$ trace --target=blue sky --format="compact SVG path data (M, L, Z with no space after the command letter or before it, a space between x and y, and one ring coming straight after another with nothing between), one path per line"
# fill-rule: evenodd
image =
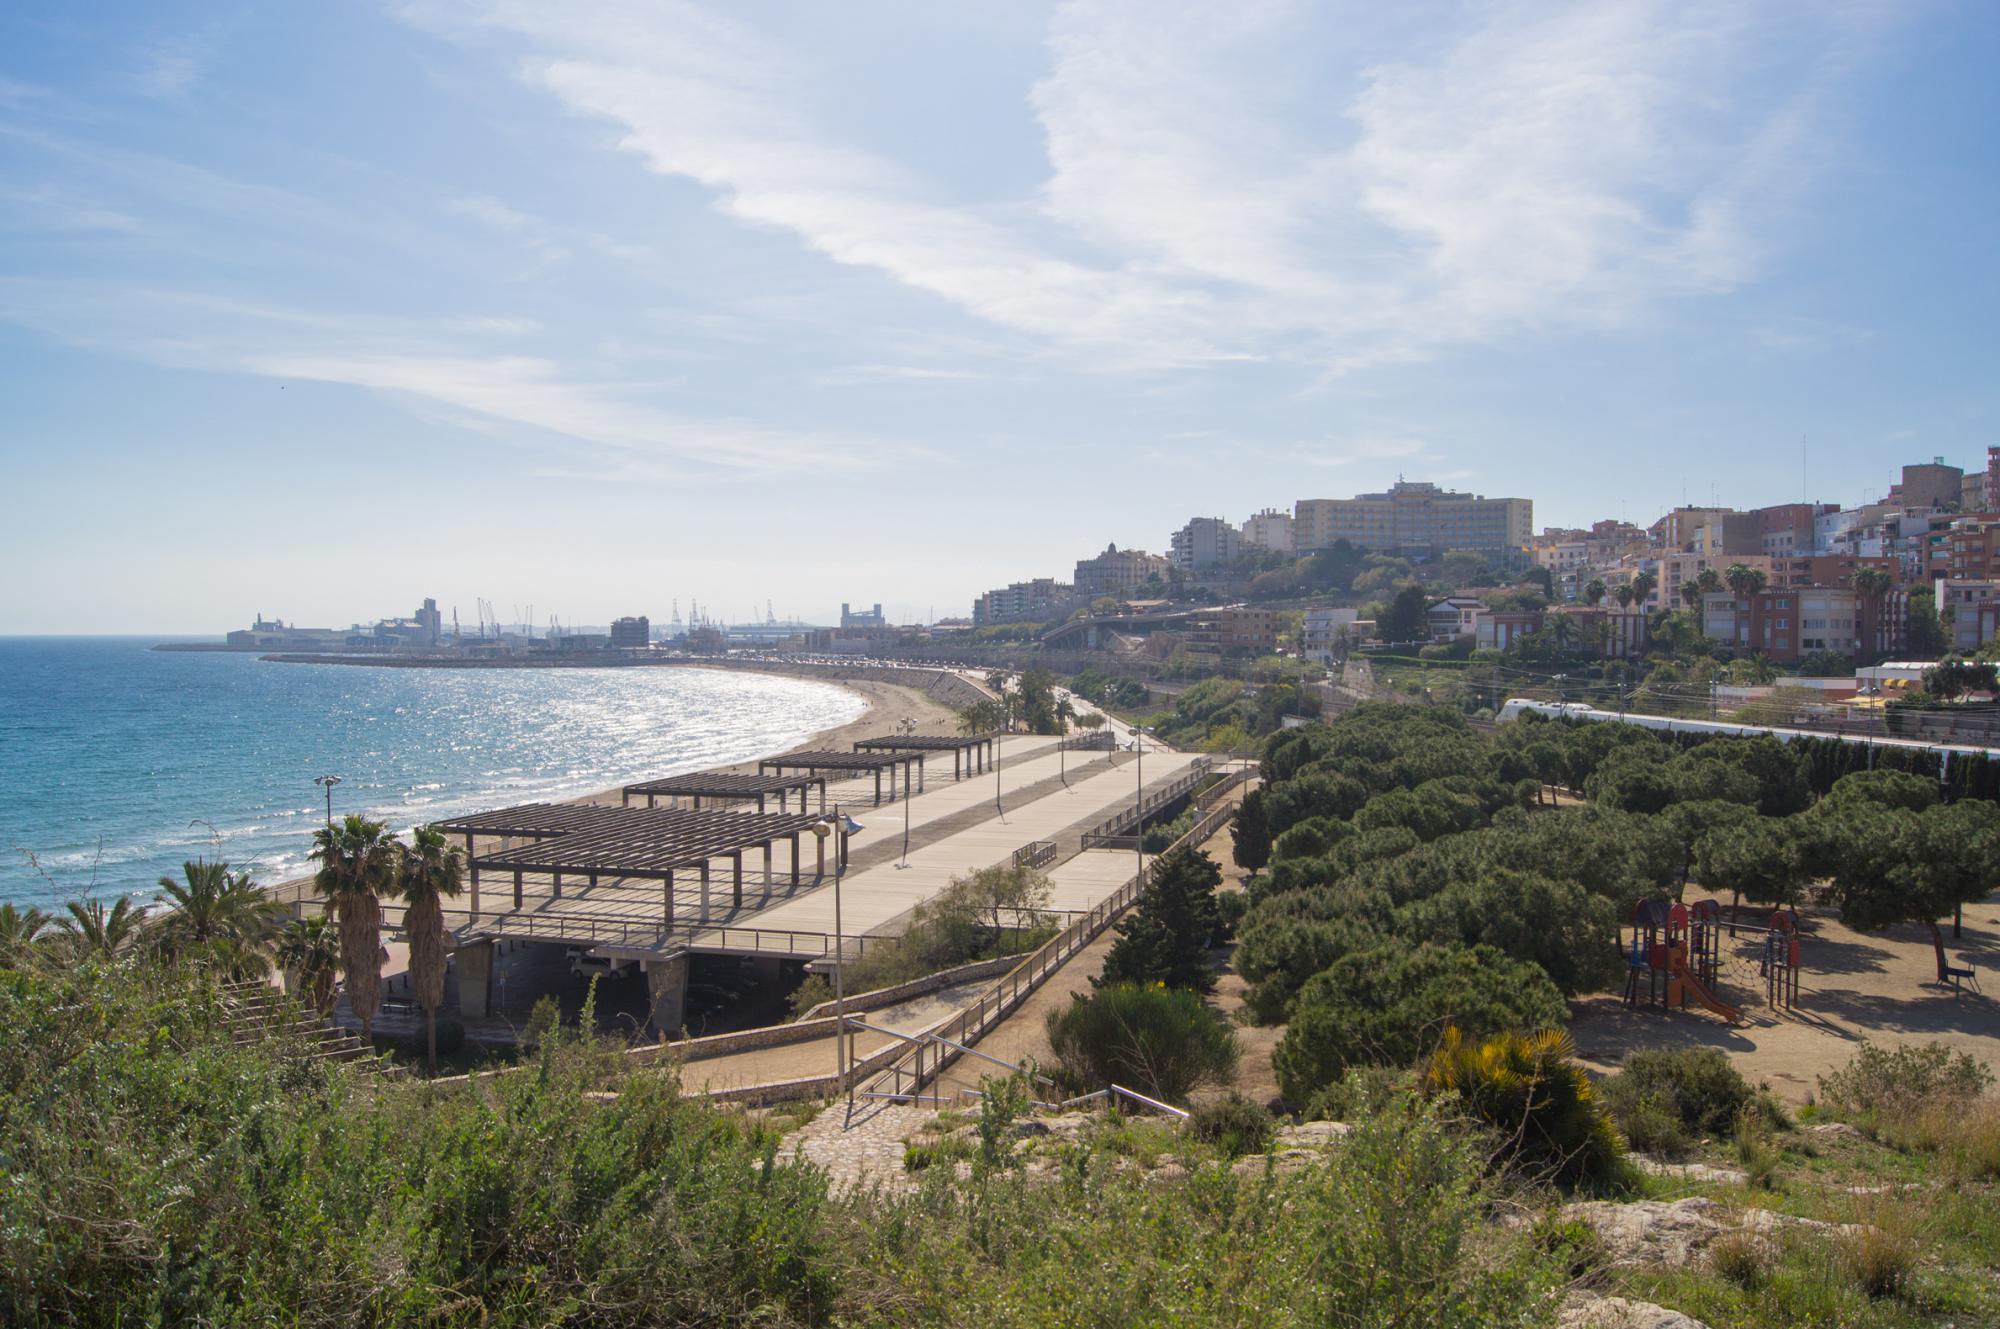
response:
M1878 494L1909 459L1977 464L2000 435L1996 341L2000 8L1984 3L1479 4L686 5L634 0L126 4L19 2L0 10L0 552L0 631L222 631L259 611L317 624L403 611L424 593L470 617L476 595L583 623L688 604L825 617L843 600L884 603L898 618L961 613L985 586L1067 570L1107 541L1158 549L1180 521L1380 488L1398 475L1535 500L1538 525L1656 516L1683 495L1743 505Z

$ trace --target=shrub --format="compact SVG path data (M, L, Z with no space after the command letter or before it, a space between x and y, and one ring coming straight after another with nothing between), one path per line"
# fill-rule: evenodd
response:
M1612 1116L1634 1147L1673 1156L1685 1150L1689 1137L1718 1136L1731 1129L1754 1097L1750 1086L1719 1050L1702 1047L1636 1050L1626 1055L1621 1070L1606 1080L1601 1094Z
M821 1004L834 998L833 986L823 975L808 973L786 999L791 1017L795 1021L804 1017L806 1013Z
M1919 1259L1912 1223L1902 1207L1885 1204L1875 1205L1862 1221L1844 1230L1838 1242L1845 1270L1858 1289L1873 1299L1900 1295L1908 1289Z
M1383 1066L1355 1066L1347 1069L1342 1076L1315 1092L1301 1113L1306 1120L1357 1121L1389 1109L1394 1100L1413 1091L1415 1087L1414 1077L1407 1069Z
M519 1040L520 1049L524 1055L533 1055L545 1040L560 1029L561 1022L559 1005L552 996L543 996L535 1002Z
M1769 1190L1776 1187L1778 1165L1781 1157L1780 1151L1771 1143L1769 1130L1760 1111L1754 1105L1746 1107L1737 1120L1734 1139L1736 1155L1750 1187Z
M1412 1065L1448 1025L1459 1027L1465 1037L1483 1039L1507 1030L1544 1028L1560 1024L1567 1013L1561 994L1538 967L1512 960L1491 946L1421 945L1413 948L1399 941L1343 956L1305 985L1295 1003L1287 1032L1272 1058L1283 1092L1292 1102L1305 1102L1352 1064Z
M1821 1102L1834 1111L1857 1118L1864 1127L1874 1130L1882 1119L1913 1116L1924 1105L1942 1100L1963 1103L1979 1097L1992 1083L1992 1072L1967 1053L1956 1053L1934 1041L1925 1045L1887 1049L1865 1043L1846 1067L1819 1080Z
M1575 1048L1566 1031L1551 1028L1533 1034L1503 1033L1476 1044L1466 1041L1456 1027L1447 1029L1426 1070L1423 1082L1429 1093L1452 1093L1474 1117L1499 1131L1504 1156L1530 1174L1570 1185L1611 1180L1622 1173L1623 1147L1584 1070L1574 1062Z
M1221 931L1225 937L1233 938L1248 911L1250 898L1245 891L1217 892L1215 902Z
M1230 1158L1264 1152L1273 1136L1276 1123L1267 1109L1237 1092L1233 1091L1224 1098L1201 1104L1192 1109L1185 1128L1193 1138L1218 1147Z
M1049 1012L1046 1031L1056 1060L1055 1075L1073 1089L1095 1089L1116 1083L1171 1102L1181 1102L1195 1089L1232 1080L1240 1054L1234 1031L1203 1003L1199 995L1185 989L1119 984L1102 988L1089 998L1078 994L1067 1008Z

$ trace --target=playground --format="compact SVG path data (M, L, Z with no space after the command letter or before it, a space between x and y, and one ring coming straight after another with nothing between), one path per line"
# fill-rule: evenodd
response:
M1854 932L1828 914L1808 909L1792 914L1745 906L1733 929L1721 908L1690 890L1685 905L1649 901L1635 906L1622 921L1621 944L1628 967L1624 988L1573 1001L1571 1029L1586 1065L1608 1073L1631 1048L1701 1045L1716 1047L1753 1083L1766 1082L1780 1097L1799 1103L1815 1090L1817 1077L1844 1064L1863 1040L1891 1046L1936 1041L2000 1066L2000 896L1966 908L1959 938L1944 927L1945 963L1974 973L1952 985L1939 981L1939 956L1927 927L1909 924L1878 935Z

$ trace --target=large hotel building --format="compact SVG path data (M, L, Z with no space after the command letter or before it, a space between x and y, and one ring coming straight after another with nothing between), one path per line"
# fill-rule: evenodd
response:
M1443 490L1430 483L1400 481L1385 493L1359 495L1350 499L1302 499L1296 503L1293 530L1298 550L1324 549L1343 539L1374 552L1430 558L1451 551L1472 551L1498 563L1520 563L1533 533L1532 500L1520 498L1494 498Z

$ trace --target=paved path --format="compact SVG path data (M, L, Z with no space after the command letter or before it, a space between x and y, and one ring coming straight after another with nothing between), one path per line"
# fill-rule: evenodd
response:
M1053 839L1079 821L1099 819L1130 799L1134 776L1127 767L1111 769L922 848L913 850L905 867L895 863L848 875L840 884L841 932L857 936L880 930L941 890L953 876L1006 861L1014 850L1032 841ZM834 933L835 893L830 884L798 895L740 920L742 926L825 936ZM1194 754L1160 753L1147 765L1147 788L1169 782L1198 759ZM718 934L697 934L694 949L724 949L724 939ZM1082 897L1084 883L1079 879L1077 898Z

